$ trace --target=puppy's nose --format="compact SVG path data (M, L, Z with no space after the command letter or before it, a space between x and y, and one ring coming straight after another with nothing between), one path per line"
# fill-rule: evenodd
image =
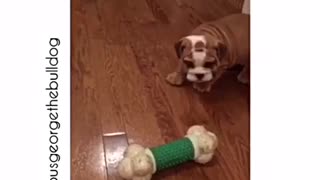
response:
M204 74L196 74L194 75L198 78L196 79L202 79L204 76Z

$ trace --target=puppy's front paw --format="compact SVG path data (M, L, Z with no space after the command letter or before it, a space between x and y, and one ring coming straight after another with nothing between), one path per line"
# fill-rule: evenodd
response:
M208 82L206 83L195 83L193 84L193 88L202 93L206 93L211 91L211 86L212 84Z
M169 84L177 86L182 85L184 81L184 76L180 73L176 72L172 72L174 73L170 73L167 77L166 80Z

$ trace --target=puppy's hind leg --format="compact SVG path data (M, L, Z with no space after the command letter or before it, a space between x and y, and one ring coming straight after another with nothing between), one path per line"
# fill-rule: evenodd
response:
M249 84L250 82L250 67L247 63L246 66L245 64L242 70L237 77L238 81L244 84Z

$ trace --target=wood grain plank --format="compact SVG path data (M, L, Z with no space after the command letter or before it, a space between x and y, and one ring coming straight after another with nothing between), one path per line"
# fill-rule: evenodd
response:
M94 52L92 48L89 45L86 25L81 21L81 18L77 18L73 21L72 48L72 76L71 74L72 82L72 107L71 111L72 118L71 122L72 128L71 135L72 173L72 179L83 180L89 179L102 180L106 180L106 175L103 150L101 134L102 132L100 119L98 118L96 110L97 106L96 104L98 96L96 92L96 84L93 73L94 69L90 65L90 58ZM77 46L76 44L81 44L81 46Z
M106 74L101 82L108 82L108 87L112 89L111 95L117 98L118 108L121 112L121 118L125 125L126 132L130 143L138 143L145 146L154 146L161 143L162 139L159 134L159 129L154 116L154 111L149 104L150 103L145 94L144 81L141 80L141 76L137 66L135 63L135 58L130 46L114 45L105 45L105 51L107 55L105 61L106 62L112 63L118 68L108 67L109 71L113 71L113 76ZM108 126L109 121L105 121L104 128ZM106 89L101 88L101 92ZM106 130L103 132L107 133Z

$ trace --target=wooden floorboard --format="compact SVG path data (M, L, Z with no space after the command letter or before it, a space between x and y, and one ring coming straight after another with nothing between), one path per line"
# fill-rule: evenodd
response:
M236 70L228 72L224 77L215 84L212 94L199 94L189 86L177 87L172 87L165 82L165 76L176 68L177 60L173 47L174 42L200 23L208 20L212 20L231 13L241 11L242 0L134 0L72 0L72 178L78 180L95 180L120 179L114 173L114 168L111 164L107 164L108 157L115 151L117 144L117 138L107 141L103 135L110 133L125 133L120 142L138 143L148 147L160 145L182 137L190 125L202 124L217 134L220 141L218 150L214 159L207 165L199 165L192 162L156 174L153 179L196 179L245 180L249 179L249 96L249 87L238 83L236 79Z
M102 124L101 119L96 111L98 107L97 100L99 95L96 93L97 89L97 84L94 72L93 64L91 60L94 56L94 52L90 45L87 33L86 25L81 22L79 17L79 21L73 21L72 48L72 103L72 123L71 143L72 164L71 162L72 170L72 179L82 180L87 179L103 180L106 179L106 173L102 140Z

